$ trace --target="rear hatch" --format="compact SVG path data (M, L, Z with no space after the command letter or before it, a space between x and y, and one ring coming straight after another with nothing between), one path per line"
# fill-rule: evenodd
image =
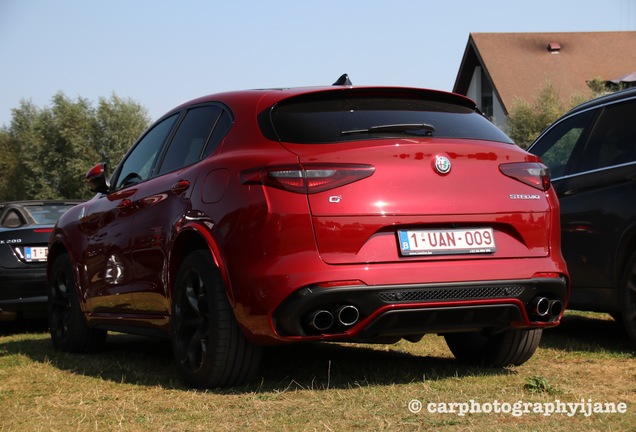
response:
M0 267L9 269L24 268L29 265L41 263L42 264L46 262L48 250L48 241L52 230L52 226L32 226L14 229L6 229L0 228Z
M551 209L545 191L548 186L547 173L535 158L512 144L508 137L477 112L469 100L447 93L387 90L373 93L368 91L331 93L289 100L273 109L270 115L278 138L286 149L297 155L305 178L316 180L317 187L311 186L306 190L319 251L323 260L331 264L388 262L411 260L461 258L481 259L546 256L549 252L549 239L545 229ZM339 178L330 185L329 177Z

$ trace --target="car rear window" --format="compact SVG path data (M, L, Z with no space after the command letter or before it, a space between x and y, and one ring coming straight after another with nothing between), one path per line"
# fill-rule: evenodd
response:
M443 93L429 92L410 94L349 94L342 92L326 92L288 99L272 107L261 115L259 120L263 134L268 138L284 142L307 144L333 143L345 141L403 136L428 136L448 138L486 140L513 143L509 137L471 106L460 104L464 100ZM425 130L415 130L414 125L425 125Z

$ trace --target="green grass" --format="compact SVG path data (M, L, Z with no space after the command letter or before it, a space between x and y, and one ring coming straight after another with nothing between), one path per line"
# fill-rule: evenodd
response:
M105 353L86 355L72 355L54 351L44 328L32 328L27 331L5 329L0 339L0 431L127 431L322 430L327 431L362 430L539 431L569 431L575 429L613 431L636 430L636 352L619 325L605 315L568 312L561 327L545 331L541 346L533 358L523 366L503 369L468 367L456 363L440 337L429 335L417 344L404 341L394 345L313 344L284 346L267 350L259 378L250 385L227 390L195 391L182 385L172 360L170 344L166 341L117 334L110 335ZM462 415L427 412L427 404L470 403L491 404L495 401L510 405L518 402L548 404L558 401L573 403L583 401L627 404L627 413L577 415L527 413L522 415L483 413ZM411 400L422 402L423 410L417 414L408 409Z

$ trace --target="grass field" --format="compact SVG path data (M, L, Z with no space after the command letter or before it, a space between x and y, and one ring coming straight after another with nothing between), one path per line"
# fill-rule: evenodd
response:
M621 327L606 315L567 312L562 325L545 332L541 345L534 357L523 366L503 369L489 369L463 366L456 363L440 337L429 335L416 345L405 341L390 346L333 344L292 345L267 350L259 379L248 386L225 390L201 392L183 386L173 363L170 344L166 341L116 334L110 335L105 353L86 355L73 355L55 352L44 327L31 326L26 329L0 322L0 431L222 431L226 430L263 431L267 430L284 431L446 430L453 431L569 431L573 430L636 431L636 349L628 340ZM562 412L547 415L546 410L577 410L576 414ZM466 408L483 411L458 415Z

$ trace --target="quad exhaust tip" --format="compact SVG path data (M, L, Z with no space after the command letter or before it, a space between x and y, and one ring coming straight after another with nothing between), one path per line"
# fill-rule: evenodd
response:
M326 310L318 310L313 312L309 316L309 326L315 330L322 331L327 330L333 326L334 322L334 318L332 313Z
M543 317L547 316L550 310L550 301L545 297L536 297L531 301L530 305L530 309L533 314L539 317Z
M327 331L335 327L334 331L343 329L341 327L349 327L354 325L358 322L360 315L358 308L352 305L342 305L332 312L326 309L315 310L308 315L307 324L313 330L322 332Z
M563 310L563 305L561 301L557 300L550 300L545 297L535 297L529 304L529 310L532 315L536 317L543 318L548 317L551 319L558 318L562 314Z
M563 304L558 300L552 300L548 303L550 303L549 308L549 313L551 317L555 318L561 315L563 311Z
M351 326L355 324L358 320L360 315L358 309L354 306L350 305L346 305L338 308L336 312L336 315L339 323L344 326Z

